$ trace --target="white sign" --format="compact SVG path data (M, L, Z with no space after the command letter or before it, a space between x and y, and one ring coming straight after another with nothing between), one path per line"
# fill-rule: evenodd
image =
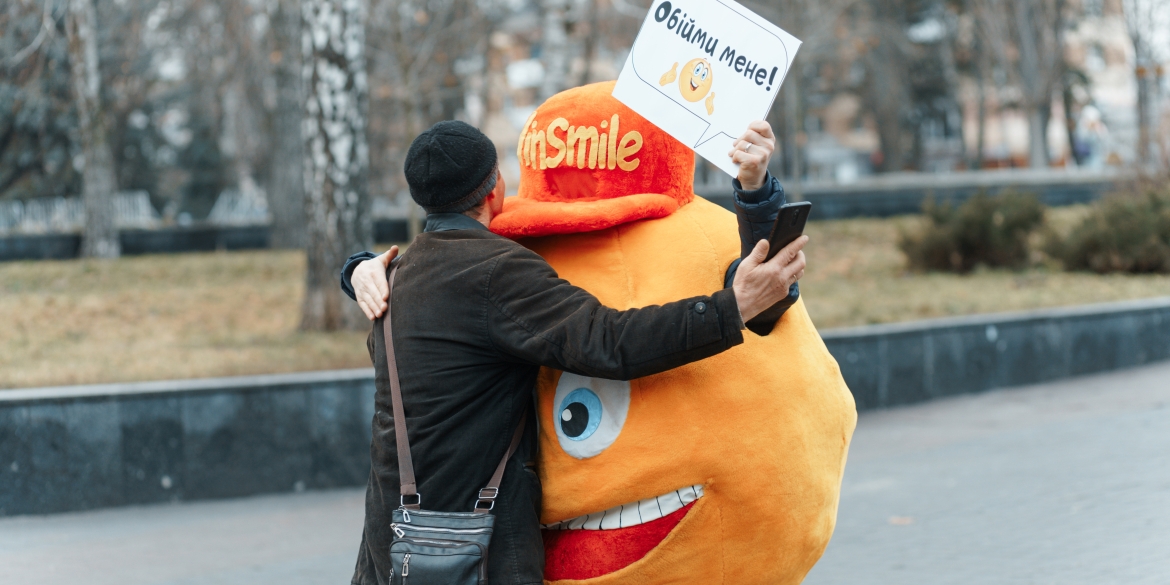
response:
M726 154L752 121L766 116L802 42L732 0L655 0L647 15L616 84L613 96L732 176L737 176L738 167Z

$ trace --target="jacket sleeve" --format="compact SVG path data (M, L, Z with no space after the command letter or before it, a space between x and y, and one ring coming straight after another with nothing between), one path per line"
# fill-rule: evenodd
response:
M717 354L743 342L742 325L733 291L725 289L708 296L695 297L662 305L619 311L603 306L594 296L558 277L556 273L541 257L530 251L522 249L503 254L494 261L485 286L486 333L497 350L515 360L564 370L582 375L611 379L627 380L655 374Z
M375 258L377 254L367 251L363 251L355 254L349 257L344 264L340 274L340 282L343 292L352 300L356 301L356 297L354 289L352 285L352 275L357 266L362 262L369 259Z
M734 202L741 244L741 256L728 267L725 277L725 287L731 287L737 270L743 258L750 254L757 242L768 237L781 207L786 201L784 190L779 181L768 172L762 188L752 191L745 191L738 179L733 179ZM799 283L793 283L789 290L788 296L762 312L747 323L747 328L758 335L768 335L782 316L799 298Z

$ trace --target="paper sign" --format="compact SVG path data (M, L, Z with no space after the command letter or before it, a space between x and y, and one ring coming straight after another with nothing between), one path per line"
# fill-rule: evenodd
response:
M656 0L651 6L616 84L614 97L732 176L738 175L738 167L727 155L735 140L746 130L749 123L766 116L802 42L732 0Z

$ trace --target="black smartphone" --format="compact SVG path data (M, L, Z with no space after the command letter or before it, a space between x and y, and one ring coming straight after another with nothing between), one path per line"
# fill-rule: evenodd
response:
M781 207L769 237L769 250L765 261L771 260L777 253L802 235L812 206L811 202L806 201L786 204Z

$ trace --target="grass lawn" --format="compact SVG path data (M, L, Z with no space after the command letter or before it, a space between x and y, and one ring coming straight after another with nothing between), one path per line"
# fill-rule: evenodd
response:
M303 255L295 252L262 251L134 257L108 262L86 260L0 263L0 388L270 373L369 366L364 332L298 333L304 267ZM1065 273L1043 265L1025 272L982 271L967 276L907 273L896 245L899 226L912 224L916 217L888 220L858 219L810 224L809 266L801 289L814 321L823 328L1170 295L1170 276L1103 276ZM1059 229L1084 212L1081 208L1050 210L1052 223Z
M1035 267L1025 271L997 270L979 270L969 275L942 273L919 274L906 271L904 256L897 246L900 227L913 228L922 218L910 216L890 219L858 219L809 223L807 231L811 240L806 250L809 266L801 283L802 296L815 323L821 328L862 325L940 317L1114 301L1170 295L1170 275L1104 275L1064 272L1054 263L1038 257ZM1087 205L1047 209L1047 224L1058 233L1067 233L1088 211ZM1038 237L1033 248L1040 248Z
M14 387L237 375L369 366L362 332L298 333L305 264L303 253L261 251L128 257L112 262L86 260L0 263L0 387Z

